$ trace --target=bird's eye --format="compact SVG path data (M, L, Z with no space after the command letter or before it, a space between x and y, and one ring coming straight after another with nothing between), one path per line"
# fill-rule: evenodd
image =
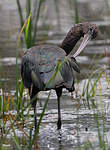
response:
M94 32L94 29L92 27L89 29L90 31L91 36L93 36Z
M92 29L94 28L90 27L90 31L94 30Z

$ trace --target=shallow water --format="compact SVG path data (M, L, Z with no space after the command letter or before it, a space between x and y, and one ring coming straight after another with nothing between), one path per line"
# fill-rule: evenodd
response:
M41 124L40 129L37 140L36 142L40 150L65 150L69 149L70 150L74 149L76 150L84 145L89 141L91 142L93 146L96 150L100 150L99 145L98 130L98 128L101 135L101 136L105 135L105 142L108 148L110 145L110 115L109 117L110 111L110 85L107 84L105 77L101 77L100 83L102 86L102 96L101 96L103 104L103 110L101 110L101 106L100 95L98 88L97 91L95 98L90 98L88 104L87 98L86 100L83 96L81 99L78 95L76 98L71 98L71 94L67 92L64 88L63 93L61 100L61 107L62 125L62 129L58 131L57 128L57 104L56 95L54 90L51 91L51 95L48 104L46 111ZM41 113L46 99L47 99L49 93L48 91L46 92L41 92L39 95L40 103L38 102L37 108L38 120L39 118ZM31 118L25 118L25 123L26 123L24 128L25 132L29 135L30 129L30 125L33 124L33 118L29 117ZM26 136L23 131L18 128L15 125L15 130L17 135L20 139L21 143L25 140ZM102 111L104 114L105 127L105 131L103 134L103 122ZM85 80L82 80L79 84L78 86L83 88ZM97 122L95 116L97 113L98 117L99 126L97 128ZM79 96L82 92L82 88L79 89L81 90L78 90L78 94ZM8 139L10 144L11 144L10 136L7 136L7 141ZM94 108L92 101L93 102L97 105L97 108ZM30 113L30 115L33 116L33 111L31 108ZM7 121L6 125L9 129L10 124ZM12 143L11 148L14 148L14 145ZM27 110L26 109L25 114L27 114ZM10 145L6 145L8 146L10 150ZM33 129L33 133L34 135L34 131ZM12 111L9 112L12 113ZM14 116L14 111L13 114Z
M83 1L83 2L79 0L79 12L80 16L86 21L91 21L96 23L99 27L100 31L99 35L95 41L91 41L87 47L81 55L76 58L80 66L81 70L81 74L75 74L75 75L79 83L75 85L77 93L73 98L69 92L64 89L61 100L62 129L59 132L57 129L57 98L55 93L52 89L51 95L40 129L37 142L38 148L42 150L76 150L81 147L88 144L87 143L89 140L95 148L95 150L100 150L99 145L98 130L97 125L94 114L98 114L99 128L101 135L103 135L103 125L102 110L104 114L105 126L105 142L108 148L110 145L110 116L109 118L110 110L110 86L108 83L105 75L102 76L96 87L95 92L96 94L94 98L89 98L89 102L86 96L81 98L81 96L85 82L88 82L88 78L95 68L100 70L105 67L107 77L110 81L110 71L107 67L109 66L104 50L105 48L110 52L110 44L109 35L110 35L108 31L110 23L109 20L109 16L106 11L105 1L101 0L99 9L99 0L95 1L88 2L88 0ZM19 23L16 5L15 5L14 1L10 2L5 0L4 2L0 1L0 12L5 16L1 15L0 43L0 79L1 91L4 90L6 94L10 93L14 96L16 85L16 46L16 36L19 28L18 23ZM52 6L47 9L46 14L48 18L45 22L46 26L51 25L50 30L47 32L44 28L43 32L40 28L43 24L42 18L39 22L38 42L43 42L43 36L46 35L47 39L44 43L49 43L60 44L66 33L73 24L73 5L71 5L71 10L69 5L66 0L65 1L59 3L60 7L60 11L59 15L55 12L55 8L52 1L47 1L47 4ZM40 100L37 107L38 118L39 118L43 108L44 104L49 92L42 92L38 95ZM9 134L4 142L3 147L7 147L7 149L17 149L12 139ZM30 118L26 118L26 127L24 127L25 132L29 135L30 125L33 124L33 111L31 108L30 113ZM26 138L24 132L20 130L17 126L15 126L17 135L19 138L22 145L24 140L24 147L26 144ZM18 65L19 69L19 78L20 76L20 67L22 51L20 48L19 53ZM9 111L13 116L16 115L16 110ZM10 122L7 121L6 126L8 128L10 128ZM93 101L98 107L99 108L93 108ZM101 86L101 98L99 91L99 86ZM101 99L103 103L103 111L101 108ZM88 14L87 11L89 8L90 12ZM11 22L14 24L11 27ZM94 82L95 78L91 81ZM30 99L28 97L24 99ZM50 13L52 11L53 15ZM23 6L24 9L24 3Z
M90 141L96 148L94 149L100 149L98 143L99 145L97 126L95 119L94 113L96 113L97 115L97 109L94 109L92 104L90 100L89 102L89 106L87 100L83 98L79 100L81 102L77 102L78 98L73 100L71 99L71 95L69 95L64 89L63 93L64 93L61 100L61 105L62 123L62 127L61 131L58 131L56 126L57 118L57 103L55 99L53 98L54 92L53 92L52 96L49 101L46 113L42 122L40 129L38 141L39 147L42 149L57 149L55 150L62 149L76 149L80 147L80 146L88 141ZM100 82L101 82L103 88L102 91L105 94L102 94L103 106L104 110L105 118L104 117L106 123L105 126L105 135L106 143L109 147L110 143L110 138L109 133L110 129L109 122L110 124L110 119L109 115L110 111L110 100L109 102L110 95L109 97L110 89L110 85L107 85L105 78L102 78ZM101 107L100 104L99 93L98 90L95 99L93 99L97 104L98 108L98 120L100 125L99 128L101 134L103 135L103 123ZM79 85L79 87L83 87L84 81L82 81ZM42 98L42 101L44 101L44 98ZM80 91L81 93L81 88Z

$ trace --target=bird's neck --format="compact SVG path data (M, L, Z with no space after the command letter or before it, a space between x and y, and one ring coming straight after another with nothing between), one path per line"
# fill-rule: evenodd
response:
M76 25L70 29L70 30L67 34L67 35L63 41L60 47L65 50L66 54L68 55L72 50L75 46L76 44L80 39L83 35L82 34L82 30L81 25L77 24L79 25Z

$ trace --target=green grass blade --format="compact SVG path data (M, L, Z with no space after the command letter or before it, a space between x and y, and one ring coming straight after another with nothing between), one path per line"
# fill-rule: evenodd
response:
M79 23L79 19L78 10L78 4L77 0L74 0L75 12L75 23Z
M31 10L30 13L28 17L26 28L25 35L25 39L27 48L30 48L32 46L31 35L31 25L32 27L31 22Z
M12 138L14 142L15 143L18 150L22 150L16 138L12 136Z
M33 47L32 46L32 19L31 18L32 14L31 11L32 13L31 6L31 1L30 0L26 0L26 10L28 21L26 29L26 33L27 35L25 39L26 40L26 44L27 48ZM28 32L27 33L27 31L28 31Z
M36 15L35 20L35 24L33 26L33 31L34 33L32 39L32 45L36 44L35 43L36 36L37 30L37 26L40 14L40 11L42 4L45 0L39 0L38 9L36 9L36 13L35 17Z
M20 1L18 0L16 0L18 9L19 14L20 18L20 22L21 26L22 27L24 23L24 20L22 10L20 3ZM25 34L25 29L24 32Z
M22 80L21 81L19 87L19 101L20 109L23 109L23 101L22 100L23 96L24 86Z
M17 112L19 112L19 105L18 102L19 104L18 94L19 90L18 89L18 49L16 47L16 100Z
M30 0L26 0L26 11L27 15L26 13L27 17L30 15L31 9L31 1Z
M102 87L100 83L99 88L99 93L100 103L102 116L103 124L103 135L105 132L105 123L104 110L103 112L104 109L102 97Z
M16 134L16 132L14 128L14 126L12 122L11 117L9 117L9 118L11 125L12 128L11 128L14 134L14 138L13 135L11 135L13 140L14 141L16 145L18 150L21 150L20 145L19 139L18 138ZM10 132L10 134L11 134L11 133Z
M89 96L94 90L96 85L100 79L103 73L104 73L104 69L102 69L102 70L99 74L95 81L94 82L92 87L89 93Z
M34 19L35 21L36 11L37 13L37 8L38 0L34 0L33 5L33 13L32 18L33 22L35 22Z

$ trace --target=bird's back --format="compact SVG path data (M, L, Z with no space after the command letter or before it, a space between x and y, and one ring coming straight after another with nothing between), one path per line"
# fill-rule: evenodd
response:
M43 90L47 82L48 82L52 75L55 71L58 61L59 60L62 62L64 59L66 55L65 51L59 47L54 45L39 45L41 46L37 46L33 47L26 51L26 52L23 57L22 61L21 70L21 74L23 81L24 85L28 88L32 87L31 86L31 84L34 84L39 90ZM52 88L54 89L58 87L63 86L69 89L73 88L74 80L73 73L71 66L69 62L68 62L64 64L64 65L61 69L57 74L54 80L51 81L48 85L47 89L51 89Z

